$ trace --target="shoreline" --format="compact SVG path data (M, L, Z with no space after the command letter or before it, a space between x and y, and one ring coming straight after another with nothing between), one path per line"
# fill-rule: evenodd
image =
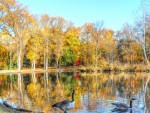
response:
M89 73L94 72L100 73L102 72L106 73L104 72L118 72L116 73L121 72L144 72L149 73L150 71L150 69L148 68L143 69L141 68L136 69L130 68L119 69L113 68L112 69L108 68L103 69L99 68L95 69L95 67L91 67L79 66L69 66L65 67L61 67L59 68L53 67L48 67L48 69L46 70L42 68L37 68L34 70L30 68L24 68L21 70L14 69L8 70L0 70L0 75L3 74L7 74L22 73L31 73L46 72L74 72L72 71L77 72L85 72Z
M20 113L20 112L10 109L6 108L1 102L0 105L0 113Z
M11 73L9 74L20 73L31 73L44 72L57 72L56 68L55 70L53 69L44 70L40 69L31 70L29 69L24 69L22 70L0 70L0 74L7 74Z
M50 67L46 70L45 70L42 68L37 68L34 70L33 70L29 68L24 68L21 70L14 69L10 70L0 70L0 74L5 74L8 73L6 74L11 73L9 74L14 73L31 73L44 72L60 72L58 71L64 72L77 71L78 71L83 68L79 67L64 67L57 69L54 67Z

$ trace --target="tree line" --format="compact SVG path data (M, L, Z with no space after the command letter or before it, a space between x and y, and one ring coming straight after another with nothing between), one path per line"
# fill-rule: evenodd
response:
M32 70L36 68L36 66L41 66L45 69L48 69L49 66L55 66L58 68L61 66L71 66L78 65L98 67L103 67L112 63L126 63L135 64L142 63L149 64L150 56L150 42L149 37L150 17L147 9L146 8L146 0L142 0L143 8L139 11L143 11L142 19L139 17L134 26L127 23L125 23L121 29L115 32L111 29L105 28L103 21L99 21L92 23L86 23L80 27L76 27L73 22L68 21L63 18L59 16L57 17L51 16L48 14L34 15L29 12L26 6L22 4L15 0L1 0L0 3L0 69L7 69L16 68L19 70L26 66L31 66Z

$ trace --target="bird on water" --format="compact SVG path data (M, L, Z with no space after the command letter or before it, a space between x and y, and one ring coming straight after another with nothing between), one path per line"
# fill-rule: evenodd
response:
M116 102L110 103L116 107L111 111L113 112L120 111L121 112L125 112L129 110L130 109L132 109L132 103L135 99L136 101L136 98L131 98L130 101L130 105L128 105L124 103L118 102Z
M51 106L54 108L58 108L62 110L63 111L65 112L63 113L67 113L67 110L69 110L73 108L74 108L75 102L74 98L75 90L72 90L72 100L64 100L60 102L56 103Z

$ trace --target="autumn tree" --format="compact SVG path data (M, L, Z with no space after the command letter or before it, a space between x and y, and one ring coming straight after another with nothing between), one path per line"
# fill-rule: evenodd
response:
M26 48L27 53L26 56L30 61L32 65L31 65L33 70L34 68L35 70L35 66L38 60L40 60L42 58L43 52L42 53L43 49L44 42L42 38L41 39L42 35L41 30L37 25L36 23L33 27L34 27L31 34L31 37L28 42Z
M15 0L1 0L0 2L0 6L2 10L1 11L1 27L2 31L6 33L12 37L13 37L15 44L16 42L17 50L17 64L18 70L21 70L25 47L26 44L28 39L29 39L29 32L31 25L31 24L33 21L33 20L32 16L28 13L27 8Z
M114 31L110 29L104 29L103 32L103 36L100 47L103 52L101 53L102 55L103 53L106 58L108 62L109 63L114 61L115 57L116 44L116 40L114 38Z
M147 18L149 13L149 6L150 2L147 0L141 0L141 5L139 9L141 9L137 11L137 14L140 14L136 16L140 17L136 19L135 24L136 22L135 28L136 26L136 37L140 44L143 50L144 60L145 64L148 64L149 66L149 62L147 56L148 58L147 47L147 41L148 37L146 36L147 32L148 29L150 24L147 22Z
M81 51L80 58L86 66L89 66L93 64L95 57L94 56L96 55L93 54L94 50L94 46L92 45L95 45L91 42L92 38L92 34L91 34L93 27L93 23L87 23L83 25L81 29L80 39L81 45Z
M43 15L41 15L40 23L39 23L42 30L42 38L44 42L44 50L43 48L44 52L43 50L44 58L44 69L46 69L47 71L48 67L48 62L49 56L51 51L49 47L50 41L53 40L52 31L51 33L51 28L53 24L53 19L54 21L53 17L48 16L50 15L45 14Z
M101 59L103 53L103 56L105 56L105 54L110 54L109 55L108 60L108 62L111 58L111 62L114 57L115 45L114 33L113 30L108 29L104 29L103 26L103 22L97 22L95 23L86 23L82 28L80 37L81 45L81 55L83 56L82 59L85 58L86 65L89 64L95 66L93 67L97 67L98 65L98 59ZM108 55L106 55L107 57Z
M130 25L126 23L127 24L124 24L123 28L119 31L117 31L116 36L117 39L119 40L117 44L118 55L121 61L128 61L126 62L130 61L131 64L133 60L133 57L134 53L135 53L133 48L131 47L135 47L136 44L138 49L139 47L138 45L139 43L135 41L136 37L136 32L135 28Z
M53 42L54 42L54 46L55 50L54 48L54 53L56 61L56 67L59 68L60 66L60 60L63 55L64 51L63 50L65 38L64 37L64 33L66 22L66 20L64 18L60 17L55 17L54 20L52 28L51 28L54 39Z
M146 19L146 26L147 24L145 36L146 38L146 51L148 60L150 61L150 14L147 14Z
M98 22L94 23L91 33L93 40L95 44L95 63L94 64L95 68L97 68L98 62L98 58L99 54L98 56L99 50L98 50L100 43L101 39L102 41L103 33L103 22Z
M8 56L8 49L1 44L0 45L0 69L6 67L7 66Z
M78 59L79 55L80 47L80 42L78 36L78 29L73 26L69 26L66 31L65 33L65 37L63 38L65 38L63 50L64 52L62 58L63 62L70 64L74 64L74 61Z

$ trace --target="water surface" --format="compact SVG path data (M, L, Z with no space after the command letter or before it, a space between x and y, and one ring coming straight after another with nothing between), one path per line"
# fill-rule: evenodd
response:
M0 75L0 103L5 100L10 104L15 107L29 109L35 111L42 111L46 113L61 113L61 111L50 107L55 103L67 99L71 99L71 93L74 88L75 92L75 102L76 100L75 108L69 112L76 113L112 113L111 110L115 107L111 105L111 102L123 102L129 104L129 100L131 97L135 97L138 99L133 104L135 109L126 113L150 113L149 109L150 105L150 83L149 79L150 77L148 73L116 73L118 74L110 73L96 73L98 74L90 73L71 72L55 73L50 73L47 72L43 73L19 74L21 73L15 74L10 74ZM145 105L144 109L139 109L138 106L142 106L140 105Z

